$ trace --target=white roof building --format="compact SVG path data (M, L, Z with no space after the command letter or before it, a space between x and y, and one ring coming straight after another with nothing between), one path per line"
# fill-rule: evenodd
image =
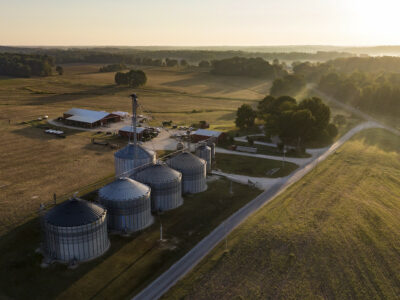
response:
M94 123L99 121L103 119L109 115L110 113L103 111L96 111L84 109L77 108L73 108L64 113L66 115L72 115L72 116L65 118L68 120L87 123Z
M129 117L129 113L127 112L119 111L115 111L111 113L117 115L118 115L122 118L124 118Z
M219 137L219 136L224 133L219 131L215 131L204 129L198 129L192 134L202 136L215 137Z

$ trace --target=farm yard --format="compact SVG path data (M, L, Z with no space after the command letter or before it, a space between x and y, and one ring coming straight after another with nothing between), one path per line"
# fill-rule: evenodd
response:
M81 187L113 175L113 150L99 145L89 144L94 134L71 129L66 130L67 139L60 139L31 124L20 124L36 119L40 116L48 115L50 119L56 118L69 109L76 106L89 109L111 111L131 111L131 102L128 96L132 90L124 87L117 87L114 83L114 73L98 73L100 65L90 64L72 64L64 66L64 75L39 78L16 78L0 77L0 129L3 140L0 146L0 185L1 189L0 210L0 232L3 233L26 220L27 216L35 214L40 203L53 199L53 193L61 195L81 189ZM236 108L244 102L254 103L267 93L271 83L257 79L217 76L191 69L157 68L144 68L148 76L148 82L144 89L135 89L139 96L142 110L150 111L158 127L163 120L172 120L178 124L187 125L205 119L218 129L229 129L233 127Z
M50 283L51 288L45 286L28 296L34 299L45 297L68 299L72 297L97 298L101 299L112 295L117 298L124 298L136 293L185 253L222 221L261 192L256 188L236 183L231 186L226 178L209 182L209 189L203 194L187 196L183 207L162 216L168 242L160 244L157 240L159 232L159 218L151 227L129 239L111 235L111 249L105 256L70 271L66 266L52 265L47 269L40 269L41 255L34 252L40 245L41 235L37 216L40 203L49 203L55 194L59 202L75 192L80 196L87 194L87 199L93 200L93 192L114 179L114 153L117 148L126 144L128 139L116 136L103 129L87 131L71 127L62 127L64 139L45 132L45 128L61 129L37 118L45 115L54 120L73 107L105 111L131 111L131 102L128 96L133 89L116 86L114 82L114 73L98 73L99 65L64 65L64 76L53 76L42 78L0 78L0 130L5 142L1 144L0 179L0 243L2 251L1 269L8 270L10 276L3 286L6 296L26 298L35 281L26 281L27 276ZM232 134L246 134L238 131L234 124L237 108L244 102L256 107L258 101L268 93L270 82L264 80L225 76L216 76L194 68L180 69L145 67L149 82L145 87L135 89L140 101L139 113L150 117L149 125L160 126L162 122L172 120L175 125L186 126L206 119L214 130L228 131ZM288 162L283 165L280 157L270 149L259 149L260 153L273 154L273 159L217 153L217 166L222 172L255 177L274 178L287 176L297 169L298 165ZM171 139L164 129L160 135L158 147L152 141L145 144L160 155L171 153L176 147L176 142ZM195 211L202 211L198 219L188 218ZM17 291L6 288L16 284L25 288ZM109 269L109 275L99 279L98 273ZM134 250L138 250L136 256L126 255ZM126 282L133 278L135 282L125 287ZM301 159L311 159L311 155L306 153ZM19 259L21 252L30 254L26 257ZM27 241L21 236L30 236ZM229 190L229 186L233 188L234 194Z

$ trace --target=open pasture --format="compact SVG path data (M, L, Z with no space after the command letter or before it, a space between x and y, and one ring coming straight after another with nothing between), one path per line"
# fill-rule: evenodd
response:
M228 236L228 252L225 251L225 243L221 243L190 273L166 294L164 299L259 299L269 298L296 299L374 299L378 298L396 299L400 293L400 275L398 271L400 264L400 138L380 129L372 129L358 134L310 173L246 221Z
M102 65L88 64L64 64L64 75L38 78L18 78L0 77L0 132L2 139L0 146L0 234L14 227L36 212L41 202L46 202L52 199L55 192L58 196L78 190L82 187L112 175L114 170L112 149L102 146L89 144L93 134L76 130L68 130L67 139L62 139L44 133L42 129L33 127L29 124L20 124L44 115L54 118L73 107L110 111L131 111L131 102L129 96L133 89L115 86L113 73L99 73L98 68ZM151 111L152 123L159 126L162 120L172 120L176 123L189 125L204 119L211 123L213 128L228 129L234 127L235 109L244 102L252 104L263 96L268 90L270 82L257 79L214 76L198 69L160 68L145 67L149 82L144 88L135 90L140 99L141 108L138 112Z

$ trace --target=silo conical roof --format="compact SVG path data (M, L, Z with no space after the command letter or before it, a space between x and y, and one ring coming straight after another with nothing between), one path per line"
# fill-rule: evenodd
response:
M80 199L74 198L69 200L68 200L53 208L45 215L46 222L51 224L55 226L66 227L71 227L85 225L92 223L96 221L103 216L107 212L104 208L99 205Z
M188 152L183 152L168 160L167 164L174 168L179 169L195 169L203 167L206 163L206 161Z
M135 178L139 180L144 180L147 184L147 182L158 183L169 182L174 181L178 178L181 178L181 173L163 164L157 163L157 164L149 166L142 170L138 172L135 176Z
M150 192L150 188L146 185L134 180L124 177L118 179L111 183L105 186L99 190L99 196L104 199L112 201L116 201L131 200L139 198L146 196Z
M123 159L131 159L135 158L135 149L137 152L136 156L138 160L139 159L153 158L155 156L155 152L138 145L137 144L135 148L135 145L131 143L119 150L114 154L116 158L117 157Z

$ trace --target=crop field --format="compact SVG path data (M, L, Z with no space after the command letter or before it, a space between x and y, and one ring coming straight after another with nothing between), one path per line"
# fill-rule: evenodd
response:
M112 111L118 110L131 111L130 93L132 89L115 86L114 81L114 73L99 73L98 68L102 65L86 64L72 64L64 66L64 75L39 78L16 78L0 77L0 132L2 139L0 146L0 235L20 224L37 211L40 203L52 199L54 194L61 195L79 190L83 186L113 175L113 149L89 143L94 134L75 130L67 130L67 139L61 139L44 133L42 129L23 123L33 120L40 116L48 115L50 119L58 117L65 111L73 107ZM176 124L188 125L203 120L210 122L213 128L225 129L234 127L235 109L243 103L254 104L269 91L270 82L264 80L235 77L215 76L197 69L153 68L144 68L148 77L148 82L145 88L135 90L140 99L141 111L151 111L152 123L159 125L164 120L173 120Z
M263 208L228 236L228 252L223 242L215 249L190 273L165 295L164 299L324 299L397 299L400 293L400 138L380 129L373 129L357 134L334 154L301 180Z
M118 235L110 235L111 247L105 255L93 261L82 264L75 269L69 269L64 265L56 264L44 269L40 267L42 255L34 252L39 247L41 238L39 222L37 218L17 228L0 238L0 299L127 299L153 280L182 256L226 218L260 193L259 190L248 186L234 183L233 188L234 194L230 195L230 184L225 178L208 182L208 190L202 193L194 195L188 195L184 197L184 205L172 211L163 213L159 218L155 217L155 223L147 229L131 237L122 237ZM165 241L159 243L159 236L160 218L163 226L163 237Z

